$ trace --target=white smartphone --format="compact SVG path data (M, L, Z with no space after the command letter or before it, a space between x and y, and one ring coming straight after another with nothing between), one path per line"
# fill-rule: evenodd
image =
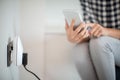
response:
M71 23L73 19L75 19L75 23L74 28L75 29L79 26L81 22L83 22L82 16L81 16L79 11L78 10L66 9L68 10L63 10L63 13L68 24L70 26Z

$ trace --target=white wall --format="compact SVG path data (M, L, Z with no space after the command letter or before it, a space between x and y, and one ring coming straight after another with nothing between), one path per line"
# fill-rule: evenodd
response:
M79 80L79 77L73 65L70 63L69 58L69 53L67 52L70 48L71 46L67 41L65 35L56 35L56 33L64 33L64 17L62 13L63 8L64 9L74 9L78 8L79 10L79 2L76 0L0 0L0 35L1 39L0 40L0 44L2 44L0 47L0 66L1 64L0 71L0 80L19 80L19 70L20 72L20 80L35 80L35 77L30 74L24 70L23 66L19 67L19 68L12 64L11 68L7 68L6 59L7 61L6 47L8 40L9 37L13 37L20 34L23 44L24 48L24 52L28 52L28 65L27 67L34 72L40 77L44 80ZM47 32L47 35L44 35L44 32ZM53 34L49 34L48 32L53 32ZM44 30L45 26L47 28Z
M45 28L46 28L46 32L54 32L57 33L55 32L60 33L62 32L63 34L65 31L64 32L65 19L63 14L63 10L66 9L77 9L81 11L81 16L82 14L82 12L79 0L45 0L46 7L45 8L46 19L46 23Z
M9 67L7 67L7 48L8 40L11 36L12 39L15 35L15 29L18 29L19 27L19 17L18 19L19 14L18 9L19 11L19 1L17 0L0 0L0 80L19 80L19 72L18 67L17 67L13 64Z
M69 52L67 52L70 48L71 46L66 39L65 35L56 35L56 33L65 33L64 28L64 17L62 11L64 9L79 9L79 4L78 0L20 0L20 15L21 22L20 27L21 25L20 32L21 37L24 47L24 51L27 52L28 52L28 65L27 67L34 72L40 77L43 79L41 80L80 80L75 68L69 60ZM23 67L20 67L20 80L35 80L35 77L25 71Z
M43 0L20 0L20 8L21 8L20 12L21 16L20 14L21 24L20 33L24 48L24 52L27 52L28 54L28 66L27 64L28 69L29 69L34 72L40 77L43 79L41 80L43 80L44 76L44 50L43 46L44 42L43 39L44 41L44 34L43 36L44 32L44 4ZM35 80L35 77L26 71L25 70L23 67L20 67L20 80Z

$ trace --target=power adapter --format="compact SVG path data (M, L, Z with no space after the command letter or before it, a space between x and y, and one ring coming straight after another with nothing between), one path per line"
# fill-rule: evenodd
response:
M28 54L27 53L23 53L23 58L22 63L26 71L30 72L32 74L39 80L41 80L36 74L31 71L27 69L26 65L28 64Z
M22 62L23 66L26 66L28 62L28 54L27 53L23 53L23 58Z

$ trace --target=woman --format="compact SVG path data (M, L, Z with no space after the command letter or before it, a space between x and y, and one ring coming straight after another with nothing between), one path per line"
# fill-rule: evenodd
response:
M85 20L86 24L82 22L76 30L73 30L75 20L72 21L70 26L69 27L66 21L66 33L69 41L73 43L79 43L78 48L79 53L83 55L91 53L90 54L91 59L89 59L87 60L92 60L92 63L90 61L88 62L89 64L90 69L87 70L90 71L88 70L92 69L92 72L97 74L97 78L100 80L115 80L115 65L119 66L120 68L120 39L120 17L120 0L80 0L80 2L82 7L84 18L84 22ZM91 76L93 76L95 80L96 79L95 76L92 75L88 72L89 73L84 73L80 76L82 77L82 75L88 74L88 78L83 77L83 80L90 80ZM85 27L85 25L93 27L92 28L92 30L88 33L87 29L86 31L85 29L80 32L81 29ZM79 64L79 66L77 67L83 66ZM79 56L80 59L83 57ZM90 38L92 36L95 38ZM93 64L94 67L92 67L92 64ZM88 54L87 57L88 58ZM95 68L95 72L94 70ZM82 52L84 53L81 53Z

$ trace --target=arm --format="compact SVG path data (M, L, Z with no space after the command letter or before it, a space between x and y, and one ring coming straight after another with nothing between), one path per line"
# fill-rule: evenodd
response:
M106 28L106 30L108 34L108 36L114 37L115 38L120 39L120 30L108 28Z
M88 25L92 26L92 30L91 30L90 34L96 37L105 36L110 36L115 38L120 39L120 30L109 28L105 28L102 26L98 24L94 23L89 23Z

